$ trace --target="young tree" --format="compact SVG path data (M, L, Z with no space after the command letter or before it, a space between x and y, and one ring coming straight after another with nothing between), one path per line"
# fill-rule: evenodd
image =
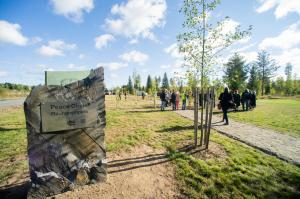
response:
M146 86L146 90L149 94L150 93L153 86L152 84L152 80L150 75L148 75Z
M287 95L291 95L293 91L293 87L292 72L292 65L289 63L288 63L285 68L286 81L285 92Z
M216 65L218 56L220 56L221 52L236 41L250 34L251 26L245 31L241 31L239 25L236 25L234 29L227 28L234 23L227 16L224 20L213 23L213 21L208 19L208 12L210 16L214 16L212 13L220 2L220 0L184 0L183 5L180 11L184 13L185 17L185 20L183 24L183 33L177 36L180 51L184 56L185 66L188 67L188 77L193 76L195 85L192 87L196 87L200 84L202 91L205 89L205 79L209 79L208 75L212 72L212 67ZM198 103L195 103L194 115L196 119L194 124L195 130L195 145L197 145L198 115ZM203 135L203 106L201 106L201 135ZM202 98L204 98L204 92L202 92ZM197 92L194 96L198 96Z
M234 90L238 90L244 88L246 83L245 83L247 78L248 68L246 64L245 63L245 59L244 61L243 57L236 53L229 59L229 60L225 65L226 69L225 70L225 74L224 79L227 84L228 84L230 89Z
M160 90L159 89L159 87L161 80L160 76L157 77L156 75L154 79L155 83L156 91Z
M133 94L133 84L131 78L131 76L129 76L127 87L127 91L131 94Z
M259 79L256 66L254 63L251 67L250 72L250 74L247 86L249 89L257 92L259 87Z
M269 54L265 51L264 50L258 53L257 61L256 62L260 77L261 82L261 95L263 96L265 93L265 88L267 83L270 82L270 78L274 77L274 76L276 72L280 66L277 65L274 59L271 58Z
M281 95L283 94L285 86L285 82L283 78L284 77L279 77L276 79L277 80L272 82L272 86L275 91L276 94Z
M165 71L164 76L162 80L162 88L169 89L169 81L166 73Z
M177 88L176 83L174 78L170 78L170 89L175 90L177 90L176 86Z

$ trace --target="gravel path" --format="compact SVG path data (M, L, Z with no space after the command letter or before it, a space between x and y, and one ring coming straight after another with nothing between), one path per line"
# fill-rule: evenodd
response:
M213 116L212 121L212 128L221 133L227 136L240 141L246 144L256 148L268 154L273 155L281 159L300 166L300 138L293 137L288 135L279 133L272 130L262 128L249 124L242 123L234 121L230 119L230 125L223 125L223 122L221 122L221 117ZM175 112L182 116L192 120L194 119L193 110L188 110L182 111L180 110Z
M4 100L0 100L0 107L16 106L21 105L24 103L25 99L26 98L21 98L17 99L12 99Z

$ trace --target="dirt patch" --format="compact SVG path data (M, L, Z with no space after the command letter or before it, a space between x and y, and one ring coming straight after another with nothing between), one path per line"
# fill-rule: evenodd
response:
M100 183L92 185L80 187L80 188L55 196L55 198L87 198L91 199L96 198L171 198L175 198L179 196L178 187L175 180L175 172L172 165L164 155L165 151L163 150L154 149L146 145L142 145L122 152L112 154L108 154L108 169L109 175L106 183Z
M9 168L13 170L13 174L8 176L4 179L1 180L0 185L0 189L4 189L2 188L13 186L17 184L21 184L25 182L29 181L29 173L27 165L22 166L24 165L21 164L28 164L27 160L27 156L21 155L14 157L4 160L3 159L0 163L0 170L2 171L6 170L8 172Z
M204 160L214 159L216 158L220 160L225 159L226 156L227 158L227 154L224 148L219 144L214 142L210 142L209 145L208 150L203 150L192 154L193 157Z

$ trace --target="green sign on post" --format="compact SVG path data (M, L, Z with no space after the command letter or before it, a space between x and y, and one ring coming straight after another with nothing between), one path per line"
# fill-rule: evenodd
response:
M62 86L81 80L85 78L89 75L90 71L45 71L45 85L48 86Z

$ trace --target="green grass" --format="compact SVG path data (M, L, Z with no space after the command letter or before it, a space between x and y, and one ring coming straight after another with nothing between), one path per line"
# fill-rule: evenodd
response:
M216 146L225 153L221 156L213 155L206 159L200 158L196 156L170 151L169 157L174 165L179 188L186 198L300 198L300 168L263 153L245 145L213 132L211 139L210 151ZM193 143L193 132L192 121L185 119L170 111L161 112L156 110L148 109L144 109L145 105L149 106L148 102L138 102L127 106L122 109L116 109L114 105L108 106L107 111L106 143L109 151L113 153L143 144L156 148L171 149L177 148L187 143ZM0 164L1 168L0 173L0 185L5 179L10 178L27 169L27 162L17 157L25 156L26 152L26 138L24 118L21 107L1 114L0 119L1 131L0 144ZM14 159L11 163L10 159Z
M27 161L24 160L27 150L27 139L26 134L24 114L20 108L16 109L17 108L10 108L8 109L1 109L0 120L0 183L12 176L18 174L22 173L27 170L28 170L28 166Z
M255 124L255 125L272 129L280 132L287 133L294 136L300 136L300 100L294 99L263 99L257 101L257 106L254 110L246 112L231 112L229 115L229 119L233 119L238 121L242 121L242 122Z
M212 158L206 161L194 158L193 156L180 153L172 152L170 156L176 166L177 179L182 183L182 192L189 198L276 198L300 198L300 168L272 157L264 154L252 148L218 134L214 133L211 140L220 144L226 151L227 155L224 159L216 158Z

